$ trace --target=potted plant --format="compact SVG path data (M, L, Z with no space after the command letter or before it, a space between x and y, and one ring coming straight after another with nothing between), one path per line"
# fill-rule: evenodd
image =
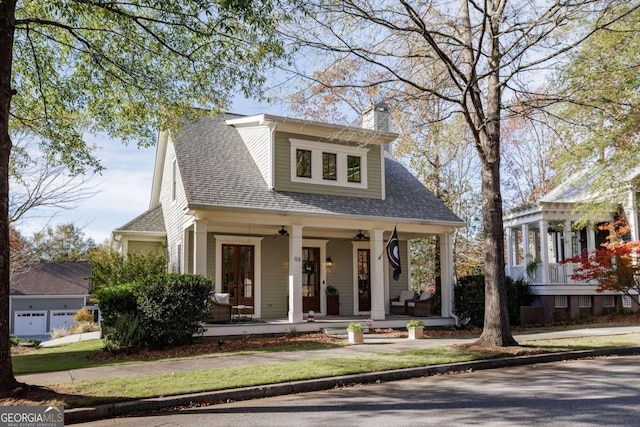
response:
M347 329L349 342L353 344L360 344L364 343L363 335L364 327L359 323L350 323Z
M422 339L424 336L424 325L422 320L415 319L410 321L406 324L409 334L408 338L411 340Z
M328 285L325 290L327 306L327 315L339 315L339 297L338 290L334 286Z

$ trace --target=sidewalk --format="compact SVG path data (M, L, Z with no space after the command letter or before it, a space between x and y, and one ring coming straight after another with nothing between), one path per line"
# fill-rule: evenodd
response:
M474 342L476 338L460 339L455 338L411 340L399 338L379 338L374 335L365 335L365 345L349 345L337 348L314 350L265 353L237 356L222 356L198 358L195 364L192 359L171 361L155 361L52 372L20 375L15 376L17 380L28 384L41 385L110 378L129 378L141 376L161 375L198 370L220 369L221 368L291 362L301 360L314 360L341 357L354 357L378 354L386 354L418 349ZM584 329L535 334L516 335L515 339L520 343L533 340L640 333L640 326Z

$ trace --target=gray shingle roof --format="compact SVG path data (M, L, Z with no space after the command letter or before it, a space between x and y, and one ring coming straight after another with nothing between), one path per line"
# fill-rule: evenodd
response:
M166 231L164 219L161 206L155 208L147 211L135 218L131 221L115 230L116 231L151 232L165 233Z
M76 262L42 262L30 270L13 276L10 281L10 295L89 295L91 292L91 281L88 279L91 275L91 268L89 263L85 261L80 261Z
M445 222L463 222L430 192L403 166L389 156L385 157L386 200L273 191L269 189L236 129L226 124L225 119L241 117L234 114L202 119L183 128L181 133L175 138L176 155L189 205L218 206L304 213L321 213L402 219Z

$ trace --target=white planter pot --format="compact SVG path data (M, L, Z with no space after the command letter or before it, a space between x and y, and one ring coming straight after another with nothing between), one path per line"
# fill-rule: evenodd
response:
M424 327L422 326L418 326L420 327L412 327L408 328L408 339L413 340L419 339L423 339L424 335L424 331L423 333Z
M348 339L350 343L355 344L363 344L364 342L363 336L363 332L355 331L348 331Z

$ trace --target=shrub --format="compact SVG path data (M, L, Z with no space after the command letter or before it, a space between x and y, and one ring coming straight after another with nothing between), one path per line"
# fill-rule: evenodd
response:
M103 335L105 346L105 350L112 352L123 351L129 353L139 350L145 343L145 332L142 326L139 315L132 312L122 314L117 318L113 327L107 326L103 326Z
M476 275L463 277L459 279L455 287L455 312L463 323L468 326L483 327L484 323L485 292L484 279L484 275ZM520 306L530 306L533 302L533 296L529 284L523 279L514 280L509 277L506 277L509 320L511 325L520 325Z
M93 322L93 316L91 312L87 309L86 308L82 308L75 314L73 318L75 322L80 323L86 323Z
M201 325L205 320L209 295L213 288L211 281L206 277L199 275L185 275L172 273L149 277L141 281L136 289L136 297L137 307L148 344L155 348L178 345L192 342L193 335L201 331Z
M136 292L136 285L132 283L117 285L100 288L96 293L96 297L102 313L103 325L110 327L115 327L116 322L119 317L127 313L133 313L137 312Z
M405 324L407 329L417 327L423 327L424 325L423 321L422 320L414 319Z
M51 339L55 339L65 337L69 335L71 333L67 329L63 327L64 328L53 328L50 333L50 335Z
M349 331L356 332L363 332L364 328L363 327L360 323L350 323L348 326L347 330Z

